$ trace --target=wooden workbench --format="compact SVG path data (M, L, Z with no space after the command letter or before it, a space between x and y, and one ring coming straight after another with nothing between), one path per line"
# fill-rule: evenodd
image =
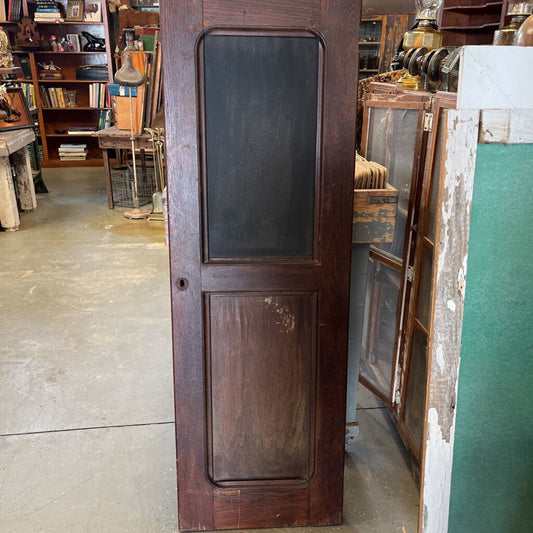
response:
M0 132L0 225L7 231L17 231L20 224L17 202L18 195L21 211L31 211L37 207L32 171L28 149L28 145L36 139L32 128ZM10 155L15 171L15 181L11 170Z
M94 135L98 138L99 146L103 152L103 157L109 208L114 209L111 175L111 170L109 154L109 150L126 150L131 149L131 134L129 130L120 130L115 126L95 132ZM147 150L152 151L152 145L150 135L146 134L135 135L135 149L140 150L142 163L144 167L144 152Z

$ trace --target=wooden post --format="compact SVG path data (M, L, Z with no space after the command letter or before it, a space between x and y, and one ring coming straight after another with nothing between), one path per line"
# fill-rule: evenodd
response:
M457 384L461 349L461 340L472 195L478 136L479 110L450 110L448 114L447 129L444 133L446 141L443 157L443 171L440 182L437 239L434 250L432 320L428 351L428 385L427 389L425 442L423 446L420 507L419 512L419 531L423 533L446 533L448 529L448 513L450 498Z
M37 205L31 165L28 148L25 146L12 154L12 159L15 169L16 180L15 184L18 194L21 209L25 211L31 211L36 209Z
M9 162L9 157L5 156L0 158L0 223L5 230L10 231L14 231L18 230L20 223L14 187L11 172L11 168Z

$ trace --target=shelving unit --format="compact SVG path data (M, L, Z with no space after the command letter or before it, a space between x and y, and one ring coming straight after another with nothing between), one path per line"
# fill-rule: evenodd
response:
M359 64L359 80L361 80L390 70L390 65L404 34L412 24L414 16L410 14L394 14L392 15L378 15L363 18L360 25L359 42L360 61Z
M378 16L362 19L359 28L359 79L361 80L374 75L382 71L384 42L386 33L387 19L386 15L378 15Z
M47 22L36 22L43 44L43 50L13 50L13 54L20 57L25 56L29 58L31 69L31 78L17 79L20 83L34 83L39 125L44 160L41 162L43 167L74 166L103 166L102 153L98 146L98 142L91 133L81 134L59 134L56 130L68 130L69 126L97 124L100 116L100 112L109 108L93 108L89 106L89 84L94 83L103 83L112 82L113 76L106 1L100 0L102 17L100 22L81 21ZM105 39L107 49L102 52L58 52L47 49L50 36L55 35L60 39L67 34L79 34L82 47L86 40L81 36L81 31L85 31L97 37ZM63 108L45 107L41 97L41 89L55 87L76 90L76 108ZM86 143L88 150L87 160L75 161L59 161L58 146L70 138L75 143ZM107 65L107 78L100 80L76 80L76 70L79 66ZM51 61L62 69L64 79L39 79L39 64ZM17 22L0 22L1 26L9 33L12 47L15 43L15 36L18 30ZM22 14L32 19L37 4L29 0L22 0ZM59 0L65 13L68 0Z
M480 45L492 43L494 31L503 26L507 9L507 1L468 0L467 4L462 0L444 0L440 16L439 27L442 33L444 46L458 46L470 44Z

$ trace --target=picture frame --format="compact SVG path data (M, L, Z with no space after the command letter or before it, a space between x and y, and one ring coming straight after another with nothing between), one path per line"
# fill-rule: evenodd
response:
M68 0L67 7L67 21L84 21L84 0Z
M0 99L0 109L8 113L6 117L0 118L0 131L18 130L19 129L33 128L34 126L31 114L29 110L25 96L21 88L16 88L7 88L5 96Z
M102 4L100 0L85 0L84 19L85 22L93 22L98 23L102 21Z
M70 44L72 48L70 51L76 52L80 52L81 50L81 43L80 38L78 34L66 34L66 38L67 40Z

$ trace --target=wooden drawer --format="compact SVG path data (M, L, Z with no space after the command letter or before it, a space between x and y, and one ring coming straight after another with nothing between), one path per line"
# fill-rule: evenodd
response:
M358 189L354 190L353 224L352 242L360 244L367 243L389 243L393 242L397 216L398 196L398 191L389 184L386 189Z

